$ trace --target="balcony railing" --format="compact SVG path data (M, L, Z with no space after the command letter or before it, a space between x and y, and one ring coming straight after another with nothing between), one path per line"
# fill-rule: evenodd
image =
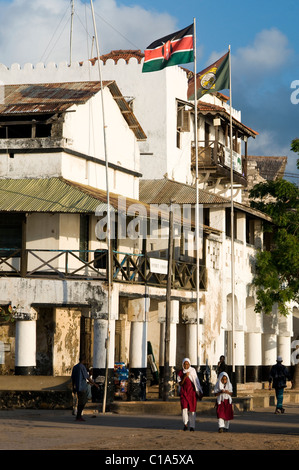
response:
M0 277L17 277L34 278L95 280L108 281L108 250L64 250L28 249L24 250L7 248L0 248ZM136 254L113 251L111 257L112 273L111 277L112 281L133 284L151 285L166 288L167 282L167 274L151 271L150 257L142 254ZM173 260L172 289L196 290L196 263ZM200 290L206 290L207 284L206 268L200 265Z
M212 140L210 141L198 141L198 167L200 170L210 168L218 169L222 171L225 170L229 173L231 164L230 161L231 157L230 153L230 149L218 141ZM236 178L246 179L247 173L247 159L237 152L233 150L233 164L234 174ZM195 147L193 144L192 149L192 165L195 169ZM216 172L216 178L218 175L216 170Z

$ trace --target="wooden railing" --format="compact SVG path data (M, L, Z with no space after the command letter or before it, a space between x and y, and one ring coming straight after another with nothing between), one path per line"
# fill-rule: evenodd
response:
M53 250L39 249L35 250L29 249L28 250L0 248L0 277L15 276L28 278L73 279L108 280L108 259L107 250ZM112 281L133 284L139 284L166 287L167 281L167 274L152 272L150 268L150 257L142 254L136 254L113 251L111 256L112 276ZM173 260L172 288L179 289L196 290L196 263ZM205 290L207 285L206 270L205 266L200 266L200 289ZM87 256L88 261L84 261Z

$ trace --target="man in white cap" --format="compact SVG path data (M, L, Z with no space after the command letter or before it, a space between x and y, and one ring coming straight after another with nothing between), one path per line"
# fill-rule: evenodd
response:
M278 356L277 359L276 364L272 366L270 373L269 382L269 389L272 389L272 383L275 390L277 403L276 406L275 414L283 413L286 411L283 407L283 397L284 389L287 385L286 384L287 380L290 380L290 375L288 370L282 363L283 360L281 356Z

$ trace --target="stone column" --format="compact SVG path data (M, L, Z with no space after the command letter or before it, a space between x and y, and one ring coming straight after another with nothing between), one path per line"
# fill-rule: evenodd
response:
M104 392L106 372L106 356L108 351L108 365L107 363L108 372L107 391L106 402L108 406L114 400L114 361L115 339L115 321L118 317L118 291L112 290L111 299L111 306L110 319L108 322L108 303L106 302L98 306L93 306L91 314L94 321L94 335L93 358L93 377L100 387L94 391L93 401L102 402L104 396ZM109 332L109 350L107 350L108 340L108 330Z
M15 357L15 375L35 375L36 371L36 311L28 306L27 307L18 309L15 315L16 320Z
M176 360L177 338L177 325L179 321L179 301L171 301L170 335L169 354L170 378L169 396L175 396L176 372ZM163 395L164 379L164 372L165 334L166 306L166 302L159 302L158 309L158 320L160 324L160 342L159 371L159 396L162 397Z
M130 341L129 364L128 399L132 401L140 401L146 399L146 382L147 378L146 374L147 366L147 314L148 300L144 298L139 298L137 299L128 300L128 319L131 323Z

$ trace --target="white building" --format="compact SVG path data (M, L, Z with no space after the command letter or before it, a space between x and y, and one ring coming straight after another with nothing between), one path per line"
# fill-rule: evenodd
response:
M3 196L0 208L2 219L1 245L8 250L8 257L2 249L0 268L6 276L0 277L0 304L4 307L10 303L17 306L19 318L16 324L15 373L30 373L37 368L41 374L68 375L81 350L87 352L97 375L102 375L105 367L105 341L108 325L107 312L106 245L96 237L96 227L106 206L105 154L100 92L104 92L111 201L119 226L122 211L130 215L125 222L132 222L135 215L133 204L142 201L142 209L148 218L153 204L168 204L173 196L178 204L191 206L190 239L194 228L194 158L193 103L187 102L187 71L179 67L170 67L160 72L141 74L142 55L136 51L119 51L103 57L103 91L99 85L98 67L94 63L50 65L0 67L0 77L6 85L6 100L0 112L0 191ZM221 354L225 354L230 364L232 354L230 220L230 183L225 151L229 146L227 98L220 94L208 97L198 108L199 142L200 201L202 208L200 311L198 316L196 304L194 244L185 249L180 236L175 242L175 273L173 277L170 355L170 367L179 369L183 357L190 356L194 365L216 365ZM161 239L162 228L152 239L128 238L115 240L113 258L112 318L109 324L111 341L109 370L113 371L114 362L125 362L131 370L131 397L138 397L147 365L147 341L151 343L158 366L163 376L164 357L167 239ZM255 252L263 246L261 224L266 216L242 204L241 191L246 181L247 140L257 134L242 123L240 113L233 111L234 147L238 167L234 173L235 213L235 316L234 335L237 378L241 382L266 380L269 367L275 362L277 354L283 355L285 364L290 365L292 318L282 319L274 312L270 319L254 313L255 295L252 285ZM5 331L1 341L14 343ZM97 267L93 265L94 255L99 257ZM200 364L196 364L199 341ZM52 331L46 342L45 330ZM159 268L153 269L153 257ZM18 241L18 247L8 243Z

